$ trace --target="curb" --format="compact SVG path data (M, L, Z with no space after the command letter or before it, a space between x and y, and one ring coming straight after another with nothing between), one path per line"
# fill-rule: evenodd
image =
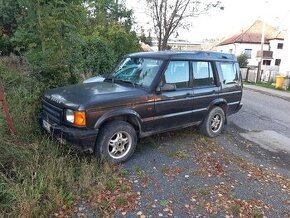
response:
M254 91L259 93L269 95L267 96L277 97L290 102L290 97L287 97L282 95L276 94L262 90L246 86L244 86L244 89Z

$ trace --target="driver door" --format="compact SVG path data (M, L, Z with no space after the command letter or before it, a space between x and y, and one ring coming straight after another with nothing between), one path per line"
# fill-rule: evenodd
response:
M170 61L166 69L162 78L161 85L166 83L169 84L174 84L177 88L174 90L162 91L156 95L155 100L155 110L154 125L157 131L160 131L177 127L183 126L191 123L193 102L193 90L191 86L190 64L189 61Z

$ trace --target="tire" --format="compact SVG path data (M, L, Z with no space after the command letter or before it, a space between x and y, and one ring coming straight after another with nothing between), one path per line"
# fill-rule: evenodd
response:
M135 150L137 142L137 137L135 129L128 123L124 121L112 121L101 128L100 131L95 148L95 152L97 156L98 156L102 159L115 163L119 163L123 162L127 160L131 157Z
M215 137L220 134L224 126L225 120L225 114L222 108L218 107L214 107L209 113L203 122L200 127L200 131L205 135L209 137Z

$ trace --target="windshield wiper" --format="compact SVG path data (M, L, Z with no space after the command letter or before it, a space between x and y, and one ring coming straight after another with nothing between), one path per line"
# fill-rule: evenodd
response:
M131 84L131 86L132 84L134 88L135 88L137 84L131 81L118 79L114 79L114 81L118 81Z
M115 82L115 78L113 77L105 77L105 80L111 80L112 84L113 83Z

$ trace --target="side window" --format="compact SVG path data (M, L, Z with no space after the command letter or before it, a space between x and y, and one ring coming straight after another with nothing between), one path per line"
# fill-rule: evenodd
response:
M189 87L189 62L187 61L171 61L168 66L165 72L164 77L165 83L168 83L175 84L177 88L185 88Z
M211 86L215 84L214 79L211 63L209 62L199 61L196 61L192 62L193 79L193 83L194 87L205 86Z
M223 77L223 83L225 84L234 82L238 80L238 76L235 64L233 63L220 63L221 72Z

